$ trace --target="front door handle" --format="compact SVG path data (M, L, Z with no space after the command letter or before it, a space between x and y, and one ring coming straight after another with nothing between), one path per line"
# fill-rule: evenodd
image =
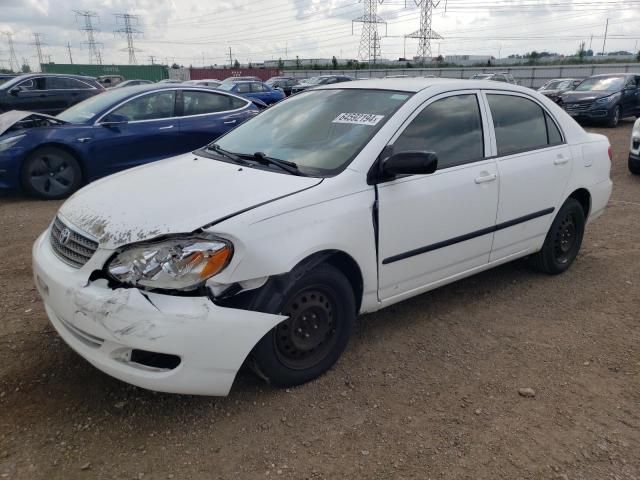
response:
M224 124L227 125L234 124L238 121L236 120L231 120L229 121L225 121Z
M490 174L487 172L483 172L479 177L475 178L475 183L477 184L481 184L495 181L497 179L497 175L495 174Z
M160 127L159 130L166 130L174 128L174 125L170 125L168 126Z
M559 154L554 161L554 164L557 165L563 165L568 163L570 159L561 154Z

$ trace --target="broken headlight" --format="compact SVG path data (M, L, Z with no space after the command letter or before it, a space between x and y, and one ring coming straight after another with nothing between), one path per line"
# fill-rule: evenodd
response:
M228 265L233 253L233 247L228 241L213 237L203 236L170 239L154 243L141 244L128 247L116 255L107 265L107 270L110 277L120 283L138 287L158 289L192 290L201 285L208 279L220 272Z

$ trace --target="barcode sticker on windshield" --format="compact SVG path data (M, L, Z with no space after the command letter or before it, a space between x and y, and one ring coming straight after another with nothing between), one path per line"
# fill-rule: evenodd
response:
M334 119L332 123L349 124L365 125L374 126L381 121L384 117L384 115L380 115L361 113L341 113Z

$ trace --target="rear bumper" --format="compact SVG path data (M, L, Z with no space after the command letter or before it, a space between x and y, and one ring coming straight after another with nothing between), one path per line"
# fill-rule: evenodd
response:
M597 184L589 189L591 194L591 211L588 218L588 223L589 223L601 216L604 212L612 192L612 188L613 184L611 180L609 179Z
M46 231L36 242L33 249L33 267L35 283L44 302L46 311L51 323L69 346L100 370L125 382L147 389L164 392L209 395L227 395L239 369L254 345L272 328L286 318L281 316L216 306L206 297L184 297L144 292L137 289L109 289L105 281L88 282L87 277L93 266L86 265L80 269L70 267L60 261L52 252ZM180 359L178 365L156 367L137 361L134 351L150 352Z

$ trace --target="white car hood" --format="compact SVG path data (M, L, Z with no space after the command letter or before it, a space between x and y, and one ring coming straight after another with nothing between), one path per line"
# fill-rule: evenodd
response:
M146 240L166 234L191 232L211 223L219 221L265 203L317 185L322 179L284 174L241 166L191 154L186 154L119 173L93 183L84 188L68 199L60 209L59 214L65 222L97 239L103 248L113 249L129 243Z

